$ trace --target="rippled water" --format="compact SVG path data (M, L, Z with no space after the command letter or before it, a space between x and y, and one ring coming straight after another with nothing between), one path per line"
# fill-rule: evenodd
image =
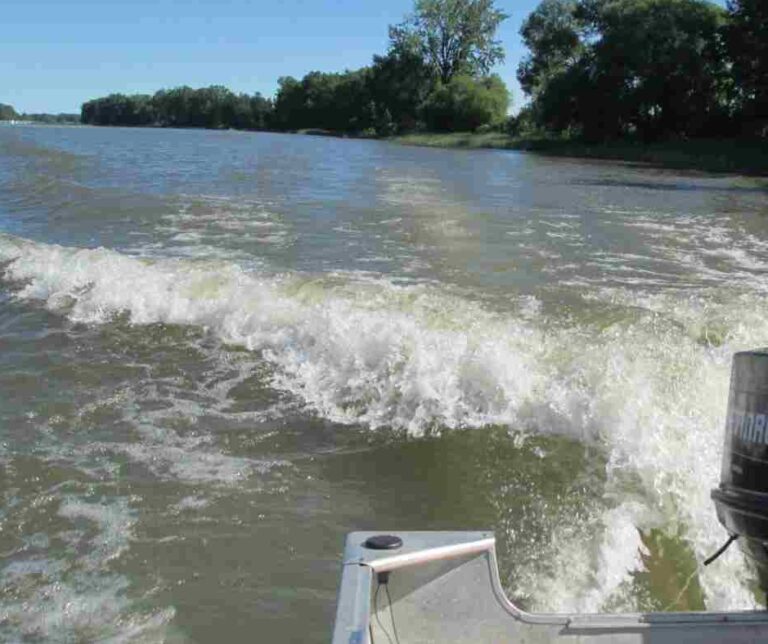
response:
M757 181L501 152L412 149L385 143L270 134L48 127L2 127L0 142L0 640L226 641L328 641L333 615L343 535L353 529L494 529L498 537L504 583L511 597L529 609L590 611L753 607L752 574L735 548L705 571L700 562L724 540L708 495L717 482L731 352L768 343L768 186Z

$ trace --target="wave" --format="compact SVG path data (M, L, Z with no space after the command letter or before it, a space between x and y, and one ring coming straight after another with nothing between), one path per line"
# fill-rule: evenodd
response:
M677 295L647 297L626 292L621 302L612 294L612 304L623 306L623 315L609 324L547 317L525 297L515 312L497 312L436 285L396 285L382 279L363 279L352 276L268 275L229 262L134 258L108 249L78 249L38 243L0 234L0 261L17 299L37 301L77 322L102 323L124 314L135 324L161 323L199 326L223 341L257 351L272 367L272 385L295 396L316 414L336 422L391 429L417 435L445 429L503 425L522 432L561 434L597 444L606 455L605 509L595 520L599 533L565 534L548 577L520 581L540 608L597 611L609 604L641 564L642 532L660 528L682 534L699 563L719 545L724 535L716 520L708 492L717 484L731 352L762 342L768 330L758 295L681 298ZM734 548L714 567L699 570L699 579L710 609L751 607L750 571ZM716 326L717 343L707 340L708 327Z

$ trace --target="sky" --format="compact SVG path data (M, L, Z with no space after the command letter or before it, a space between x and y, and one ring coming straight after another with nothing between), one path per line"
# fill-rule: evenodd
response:
M84 101L111 93L153 93L158 89L185 85L200 87L218 83L235 91L273 96L280 76L300 77L312 70L331 72L358 68L369 64L373 55L387 51L388 25L398 23L412 10L413 0L78 0L3 0L0 4L0 103L12 104L18 112L79 112ZM506 62L495 69L512 91L514 106L524 101L515 77L516 66L525 52L517 31L525 18L537 5L539 0L496 0L496 5L510 16L496 32L506 51Z

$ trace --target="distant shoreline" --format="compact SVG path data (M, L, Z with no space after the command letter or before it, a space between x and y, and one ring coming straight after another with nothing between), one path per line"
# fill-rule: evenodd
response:
M383 141L407 146L473 150L487 149L502 150L514 150L556 157L607 160L678 170L693 170L723 174L738 174L756 177L768 177L768 147L763 142L733 139L696 139L685 141L667 141L648 143L633 141L615 141L603 143L588 143L579 141L548 138L516 137L499 132L476 133L472 132L457 132L447 133L429 132L415 133L385 137L350 133L342 133L319 129L306 129L296 131L262 130L268 132L351 139Z
M403 145L457 149L501 149L525 151L551 156L611 160L635 163L662 168L696 170L717 173L729 173L768 177L768 147L764 142L727 139L718 140L702 139L647 143L631 141L618 141L603 143L587 143L574 140L540 139L515 137L496 132L479 134L466 132L462 133L421 133L391 137L386 140Z
M768 177L768 147L763 142L733 139L700 139L646 143L634 141L615 141L603 143L587 143L582 141L547 138L515 137L499 132L476 133L470 132L436 133L425 132L383 137L348 134L315 129L295 131L287 133L354 139L364 139L384 141L407 146L473 150L488 149L521 151L556 157L608 160L676 170L693 170L723 174L738 174L756 177Z

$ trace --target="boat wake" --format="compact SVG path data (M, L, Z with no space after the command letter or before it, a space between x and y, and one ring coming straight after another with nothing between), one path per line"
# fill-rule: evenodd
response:
M501 425L517 432L562 435L598 445L606 459L605 489L599 512L588 524L553 526L552 545L543 548L548 572L514 579L512 593L530 597L535 609L597 612L608 607L633 608L632 598L621 598L631 578L643 568L644 534L657 529L681 536L699 565L724 539L708 495L718 478L731 352L762 342L768 332L759 297L743 293L720 299L717 293L687 297L596 291L594 298L624 311L611 324L581 321L574 314L549 319L527 298L501 312L435 285L397 285L383 279L346 275L273 275L225 261L138 258L107 249L66 248L0 234L0 258L6 283L18 301L37 302L77 323L101 324L123 315L133 324L189 325L203 330L222 343L238 345L256 353L270 365L270 386L301 401L308 411L333 422L420 435L454 429ZM714 566L698 572L707 607L721 610L754 606L749 569L735 548Z

